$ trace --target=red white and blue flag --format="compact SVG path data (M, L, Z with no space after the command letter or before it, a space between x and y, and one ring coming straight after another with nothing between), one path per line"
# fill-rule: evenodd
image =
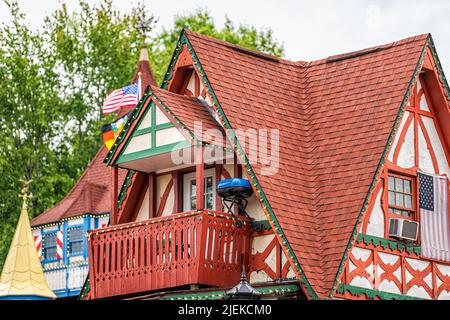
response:
M40 260L42 260L42 236L40 235L34 235L34 240L35 244L38 254L39 261Z
M122 88L114 90L106 97L103 106L103 114L107 114L115 112L121 108L132 107L137 106L138 92L138 84L137 82Z
M418 173L419 179L419 202L420 212L421 234L421 252L424 257L446 261L450 261L450 229L448 215L448 189L447 178L441 176Z
M58 231L57 233L56 242L56 257L59 261L60 260L63 258L63 233L62 231Z

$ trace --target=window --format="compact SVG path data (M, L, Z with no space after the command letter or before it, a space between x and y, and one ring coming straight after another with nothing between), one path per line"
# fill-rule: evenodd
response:
M184 189L184 199L183 210L186 211L195 210L196 206L196 181L195 172L191 173L185 174L183 179L184 181L183 185ZM211 210L215 209L215 188L214 169L205 170L204 185L205 191L204 196L204 200L205 208Z
M45 260L56 260L57 247L56 243L56 239L57 235L56 232L54 233L43 234L43 256Z
M69 255L78 255L83 253L83 240L84 240L82 227L75 227L77 228L72 228L68 229L68 249Z
M415 219L415 209L414 183L413 179L405 176L390 174L388 177L388 206L389 214L394 214L406 218Z

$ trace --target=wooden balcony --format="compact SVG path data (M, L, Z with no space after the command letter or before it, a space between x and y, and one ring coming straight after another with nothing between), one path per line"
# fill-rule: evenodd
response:
M96 299L185 286L192 284L207 286L232 286L239 281L242 264L248 265L251 248L250 228L247 220L241 228L236 228L236 220L232 215L206 210L178 214L163 218L156 218L136 223L123 224L91 232L89 236L89 273L91 284L91 298Z

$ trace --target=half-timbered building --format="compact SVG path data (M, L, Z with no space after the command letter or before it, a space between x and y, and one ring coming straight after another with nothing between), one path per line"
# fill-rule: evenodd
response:
M449 91L431 36L427 34L376 47L310 62L287 60L243 48L189 31L182 32L161 88L150 86L104 160L113 173L111 222L109 227L89 232L89 284L81 297L91 299L111 298L224 299L225 291L237 284L244 269L251 285L264 295L288 298L399 299L450 299L449 212L448 206L450 122ZM219 182L231 178L247 179L254 192L244 210L237 205L228 206L216 191ZM255 147L249 137L254 133L259 137L268 133L270 140ZM119 171L129 170L121 185Z

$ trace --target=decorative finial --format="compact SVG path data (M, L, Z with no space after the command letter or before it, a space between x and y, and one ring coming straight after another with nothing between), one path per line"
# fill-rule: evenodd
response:
M245 270L245 266L243 265L242 264L241 276L241 280L240 278L241 283L247 283L247 279Z
M28 188L32 180L24 180L20 179L19 181L21 182L23 186L21 190L20 191L20 197L25 200L28 199Z
M22 198L23 202L23 203L25 206L29 196L28 193L30 183L31 185L32 180L21 180L23 179L19 180L22 184L23 186L21 190L21 193L19 197Z
M149 35L150 31L152 30L154 25L156 21L155 17L147 12L145 8L145 2L146 1L142 0L142 2L139 2L137 6L134 10L134 16L138 16L137 25L138 29L140 30L142 39L145 46L146 39Z
M224 299L247 300L248 299L260 299L262 294L255 289L249 284L247 279L244 265L242 265L241 276L240 282L235 286L229 290L225 292L224 297Z

